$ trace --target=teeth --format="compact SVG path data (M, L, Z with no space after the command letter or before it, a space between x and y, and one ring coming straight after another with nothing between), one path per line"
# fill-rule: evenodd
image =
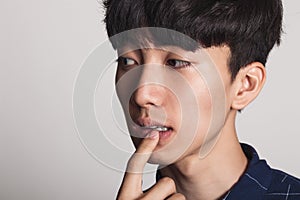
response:
M159 131L166 131L169 129L167 127L159 126L148 126L150 127L146 127L144 128L156 130Z
M165 127L158 127L154 130L161 131L167 131L169 129Z

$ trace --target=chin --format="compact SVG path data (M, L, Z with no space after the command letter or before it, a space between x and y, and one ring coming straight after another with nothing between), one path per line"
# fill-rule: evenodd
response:
M180 156L176 155L169 155L171 154L166 152L160 151L155 151L157 152L153 152L149 160L148 159L148 163L152 164L156 164L164 166L166 166L174 163L178 160Z

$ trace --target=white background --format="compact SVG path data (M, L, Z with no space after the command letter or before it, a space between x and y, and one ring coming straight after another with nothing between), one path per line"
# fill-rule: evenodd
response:
M103 23L103 11L98 1L75 0L54 0L50 1L40 0L15 1L1 0L0 5L0 104L0 200L64 200L68 199L79 200L113 199L119 186L122 175L102 165L89 155L82 145L77 135L72 112L72 97L73 85L81 65L84 60L95 46L106 39L106 35ZM267 64L268 78L265 88L257 100L238 117L237 123L240 140L255 145L261 157L266 159L273 167L281 169L299 177L300 173L300 153L299 149L300 137L299 125L300 121L299 66L299 57L300 31L299 22L300 16L299 1L285 0L284 4L285 10L283 42L281 47L273 51ZM152 179L147 175L147 179L150 183Z

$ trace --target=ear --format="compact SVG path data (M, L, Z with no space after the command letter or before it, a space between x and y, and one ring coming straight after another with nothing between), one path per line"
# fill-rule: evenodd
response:
M243 109L251 102L257 97L263 87L264 84L266 79L266 72L265 68L263 64L259 62L253 62L240 70L236 77L235 84L236 84L234 96L231 107L236 110L241 110Z

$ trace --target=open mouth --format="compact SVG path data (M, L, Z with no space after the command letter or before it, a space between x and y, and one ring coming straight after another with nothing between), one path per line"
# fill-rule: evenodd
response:
M160 140L165 140L169 138L172 134L173 132L173 128L167 126L161 125L150 125L146 126L136 125L134 128L134 132L137 137L145 138L151 131L158 131L159 133Z
M153 119L145 118L141 118L131 122L129 126L130 131L130 135L137 138L145 138L153 131L158 131L159 133L160 144L165 143L166 143L171 139L175 132L173 128L173 127L170 126L170 123L164 123L152 120Z
M171 128L163 126L158 126L154 125L152 126L144 126L142 127L143 129L154 130L161 132L167 131L172 129Z

